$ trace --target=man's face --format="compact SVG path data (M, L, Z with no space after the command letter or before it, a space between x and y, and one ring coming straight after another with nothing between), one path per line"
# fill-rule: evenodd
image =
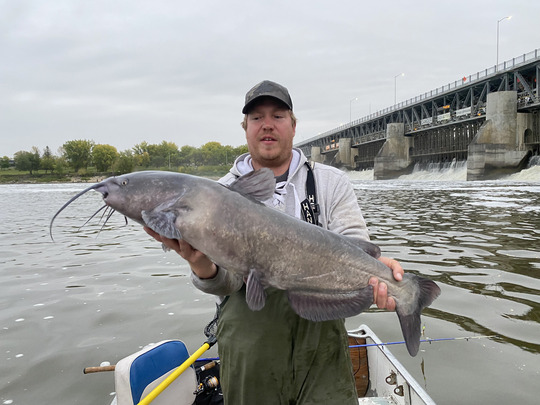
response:
M290 111L282 104L270 98L264 98L252 108L247 115L246 125L246 137L248 146L252 159L254 168L268 167L274 169L279 169L284 166L284 172L288 167L292 154L293 139L295 134L295 126L292 121Z

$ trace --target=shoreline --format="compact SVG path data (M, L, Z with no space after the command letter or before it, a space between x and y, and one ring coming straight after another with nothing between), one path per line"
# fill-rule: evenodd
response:
M87 175L61 174L40 173L29 175L31 174L8 174L0 172L0 185L7 184L37 184L60 183L97 183L115 175L111 173L103 173ZM222 177L228 172L229 168L220 172L212 171L207 171L203 170L199 171L194 171L187 173L178 170L176 173L188 174L200 177L203 177L216 180Z
M52 178L44 178L40 175L35 176L35 175L29 176L31 175L0 175L0 185L7 184L38 184L61 183L95 183L99 182L110 176L98 175L89 177L83 176L74 176L68 175L64 176L60 176Z

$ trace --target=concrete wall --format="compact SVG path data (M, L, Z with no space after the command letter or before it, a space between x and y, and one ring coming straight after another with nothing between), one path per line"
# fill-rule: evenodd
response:
M535 115L528 113L517 113L516 142L518 149L521 149L525 148L524 142L525 132L528 130L533 130L535 127Z
M517 125L517 92L513 91L502 91L493 93L487 94L486 117L486 121L491 121L492 125L489 130L483 134L483 138L478 140L479 143L502 144L507 144L516 147L517 145L515 136Z
M338 159L340 164L348 168L352 167L354 163L352 159L352 138L340 138L339 141Z
M484 180L497 178L502 175L517 172L527 156L528 151L524 149L523 136L530 118L520 114L518 119L517 108L517 93L513 91L505 91L487 94L486 120L471 143L468 148L467 173L467 180Z
M324 159L324 157L321 153L321 148L318 146L312 146L311 149L311 160L318 163L322 163Z
M404 136L404 123L392 123L387 125L386 134L386 140L383 146L374 160L374 177L376 180L394 178L400 175L408 172L411 163L409 153L412 139Z

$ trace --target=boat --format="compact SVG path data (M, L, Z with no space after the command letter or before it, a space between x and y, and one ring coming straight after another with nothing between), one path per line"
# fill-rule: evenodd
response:
M130 405L151 403L155 405L197 405L222 404L221 390L219 386L219 359L215 358L200 359L201 355L211 344L205 343L197 352L190 356L184 343L178 340L168 340L149 346L119 361L117 365L102 368L115 371L116 396L110 405ZM394 356L387 347L367 325L361 325L356 329L349 331L349 344L360 405L434 405L435 403L423 388Z
M349 331L349 342L359 400L359 404L398 405L435 405L434 401L422 387L390 351L387 347L368 326L362 325L357 329Z

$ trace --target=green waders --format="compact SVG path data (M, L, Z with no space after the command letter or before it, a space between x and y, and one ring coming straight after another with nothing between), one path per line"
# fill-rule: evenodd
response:
M240 291L230 296L222 305L217 329L218 349L221 362L221 382L226 405L306 405L316 404L357 405L358 401L348 346L347 334L343 320L320 322L312 322L299 317L290 306L285 292L268 287L266 304L261 311L251 311L245 302L245 285Z

